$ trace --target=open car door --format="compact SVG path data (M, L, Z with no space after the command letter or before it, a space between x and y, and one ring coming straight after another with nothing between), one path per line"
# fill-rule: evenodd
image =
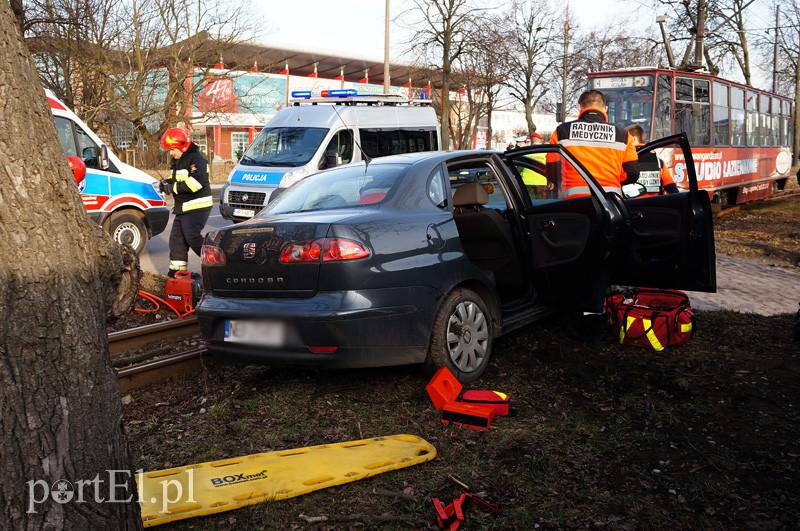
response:
M710 199L707 192L699 190L691 150L686 135L682 133L651 142L638 150L640 155L654 153L671 172L681 192L673 194L634 197L624 200L632 233L628 242L616 249L611 272L612 284L711 292L716 292L715 250ZM640 191L644 193L644 187L640 185Z

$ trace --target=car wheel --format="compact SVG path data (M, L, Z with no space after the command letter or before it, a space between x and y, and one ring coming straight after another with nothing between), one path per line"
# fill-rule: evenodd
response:
M434 322L426 366L430 369L446 367L463 383L469 383L478 379L488 366L493 343L493 329L491 315L481 297L471 290L460 288L451 292L441 305Z
M121 244L126 244L132 247L137 254L141 252L144 248L148 238L147 230L142 215L137 212L128 210L124 210L111 215L105 224L106 231L111 235L114 240Z

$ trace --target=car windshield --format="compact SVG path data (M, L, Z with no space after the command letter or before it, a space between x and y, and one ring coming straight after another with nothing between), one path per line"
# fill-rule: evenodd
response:
M288 127L264 128L255 139L240 161L240 164L258 166L302 166L308 163L316 152L329 130L324 128Z
M306 212L381 204L392 193L406 172L407 164L388 164L370 165L366 168L362 163L345 166L311 176L290 187L264 209L259 215L261 217L298 212Z
M649 139L653 106L653 98L654 94L652 76L643 76L612 78L599 78L593 80L593 87L599 90L604 94L608 108L607 114L610 123L623 127L638 123L644 130Z

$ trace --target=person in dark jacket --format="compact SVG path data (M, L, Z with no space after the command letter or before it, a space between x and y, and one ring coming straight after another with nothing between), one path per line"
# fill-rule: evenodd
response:
M184 271L188 269L188 254L189 248L200 256L203 240L202 231L209 217L213 202L207 168L207 161L191 138L187 130L180 128L170 128L163 134L161 141L162 149L169 152L171 158L170 165L173 173L169 179L162 180L160 185L162 192L172 195L174 200L174 218L169 240L170 259L169 266L169 275L174 276L176 271Z

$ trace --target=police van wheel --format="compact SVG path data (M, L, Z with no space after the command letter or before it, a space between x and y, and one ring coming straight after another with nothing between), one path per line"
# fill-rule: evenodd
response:
M132 247L138 255L144 248L148 238L147 229L141 214L134 211L127 210L114 213L110 216L105 225L106 230L112 237L116 241L121 244L126 244Z
M481 297L471 290L460 288L450 293L440 307L434 322L426 366L430 370L445 366L463 383L475 382L481 376L488 366L493 344L493 324L491 315Z

